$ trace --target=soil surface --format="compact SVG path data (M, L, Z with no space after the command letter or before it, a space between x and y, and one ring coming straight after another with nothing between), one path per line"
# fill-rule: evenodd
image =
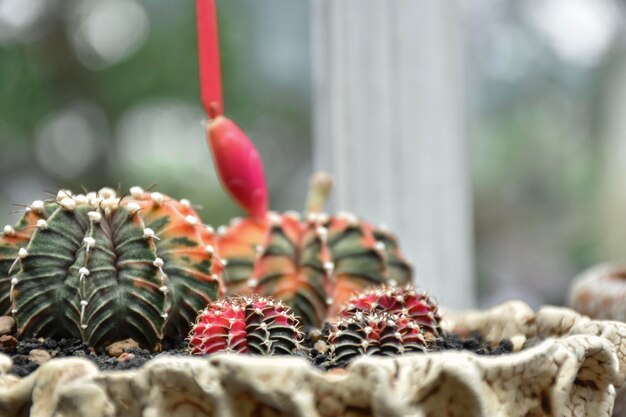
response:
M102 370L122 370L140 367L149 360L164 355L191 356L187 349L187 343L183 338L164 342L163 351L156 353L140 348L129 348L119 357L112 357L103 349L94 350L76 340L63 339L59 341L46 338L16 340L12 335L13 343L0 343L0 352L7 354L13 359L13 367L10 372L21 377L28 375L40 366L41 360L41 350L47 352L51 358L79 357L91 360ZM467 337L452 333L442 333L444 334L429 345L429 351L444 351L448 350L467 351L482 355L497 355L511 353L513 349L512 343L508 340L503 340L497 345L488 344L480 334L472 334ZM324 370L347 365L343 363L332 363L323 344L319 342L323 331L311 329L307 334L304 344L305 349L295 355L305 357L318 368ZM46 353L42 354L47 357Z

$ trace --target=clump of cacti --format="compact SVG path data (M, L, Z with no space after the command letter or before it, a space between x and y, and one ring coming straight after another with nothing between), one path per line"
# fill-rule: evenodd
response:
M247 214L246 218L233 220L230 225L219 228L218 254L224 263L223 288L227 294L256 294L275 297L288 303L302 319L305 325L319 326L327 319L337 313L338 308L349 295L366 287L395 282L400 285L410 282L412 270L402 256L392 235L360 220L352 214L344 213L335 216L322 213L332 185L331 176L322 172L313 177L307 201L307 213L303 216L296 212L276 213L268 212L268 194L263 165L255 146L232 121L216 112L207 125L207 138L219 177L225 189Z
M162 339L186 334L199 311L209 302L217 298L219 263L214 262L214 237L211 228L204 226L187 200L175 200L156 192L147 192L139 187L132 187L128 196L124 196L109 188L85 194L75 194L63 189L51 200L33 202L15 228L6 226L0 242L0 314L12 313L16 320L19 335L27 337L78 338L95 348L130 337L148 349L158 349Z
M369 355L390 356L414 352L424 352L428 347L421 328L417 322L401 314L394 314L382 311L364 313L360 311L355 311L341 318L332 325L328 338L331 360L337 365L345 364L354 358L361 355Z
M298 320L293 314L290 308L280 301L256 296L249 297L243 296L234 296L211 303L199 315L189 335L189 348L193 354L200 355L221 352L245 353L266 355L279 354L290 354L299 348L304 335L300 331L300 325Z
M415 289L416 288L409 284L405 286L397 286L387 285L379 287L374 287L366 290L353 296L347 300L344 307L339 314L342 317L349 317L358 311L363 313L378 312L385 312L393 314L401 314L411 319L419 324L421 328L431 336L436 336L440 334L441 316L438 310L438 304L428 295Z
M227 294L244 293L275 297L288 303L302 319L304 324L317 326L336 314L340 305L353 293L368 287L387 283L404 284L411 280L411 268L401 255L394 237L385 231L360 220L350 213L343 213L333 216L320 212L328 190L329 179L325 176L318 176L313 179L308 202L308 212L303 216L296 212L288 212L281 214L270 212L263 218L235 219L228 228L218 229L218 252L224 263L224 281Z

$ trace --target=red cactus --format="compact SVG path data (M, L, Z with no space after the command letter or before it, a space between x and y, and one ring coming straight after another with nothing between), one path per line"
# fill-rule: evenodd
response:
M298 320L287 306L280 301L256 296L251 297L235 296L209 304L205 310L199 315L196 323L191 330L189 338L189 346L193 354L200 355L221 352L228 352L262 354L290 354L298 348L304 335L299 330L300 325Z
M353 296L346 302L345 306L340 313L340 317L349 317L358 311L365 313L371 313L379 311L383 311L393 314L401 314L415 321L427 332L435 336L439 335L440 331L441 316L438 311L438 306L436 302L426 294L418 291L411 285L400 287L384 285L386 286L371 288Z
M422 352L426 350L427 343L420 327L416 322L407 317L400 314L391 314L384 312L374 312L364 313L360 311L356 311L339 319L333 326L328 338L332 361L336 364L344 364L359 355L375 355L390 356L412 352Z

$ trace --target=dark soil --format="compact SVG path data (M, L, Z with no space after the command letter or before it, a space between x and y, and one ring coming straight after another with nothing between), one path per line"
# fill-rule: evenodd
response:
M186 349L187 345L183 338L164 342L163 351L158 353L150 352L144 349L136 348L128 349L123 357L117 358L109 356L103 349L94 350L76 340L63 339L59 341L41 338L39 339L23 339L18 341L16 346L0 347L0 351L12 357L13 367L10 372L21 377L25 376L37 369L39 365L29 358L29 353L34 349L46 350L54 358L79 357L91 360L102 370L120 370L138 368L151 359L165 355L190 356ZM512 353L512 345L510 341L505 339L496 345L491 345L479 334L464 336L452 333L446 333L429 345L429 351L444 351L448 350L467 351L482 355L497 355ZM304 342L305 349L295 355L304 357L311 361L318 369L326 370L347 365L342 363L332 363L323 345L318 342L322 339L323 331L312 329L307 332L307 336Z
M163 351L155 353L141 348L133 348L126 350L128 359L123 360L110 356L102 349L94 350L77 340L62 339L58 341L47 338L34 339L27 338L18 341L16 348L6 351L0 346L0 352L10 355L14 363L10 373L20 376L26 376L38 368L38 364L30 360L29 353L34 349L46 350L54 358L78 357L88 359L95 363L101 370L121 370L141 367L148 360L164 355L190 356L186 349L187 345L186 341L182 338L164 343Z

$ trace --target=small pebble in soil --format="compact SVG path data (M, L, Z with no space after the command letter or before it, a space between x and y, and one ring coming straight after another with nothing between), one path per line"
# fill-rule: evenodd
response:
M131 349L139 348L139 344L131 338L113 343L104 348L108 355L114 357L118 357L125 352L127 352Z
M0 316L0 336L9 335L11 334L15 331L16 327L16 322L14 318L10 316Z
M45 350L41 349L34 349L29 352L29 353L28 357L30 361L35 363L39 365L41 365L51 359L51 356L49 352Z
M18 344L17 338L11 335L2 335L4 336L0 336L0 351L2 351L6 353L10 353L14 352Z

